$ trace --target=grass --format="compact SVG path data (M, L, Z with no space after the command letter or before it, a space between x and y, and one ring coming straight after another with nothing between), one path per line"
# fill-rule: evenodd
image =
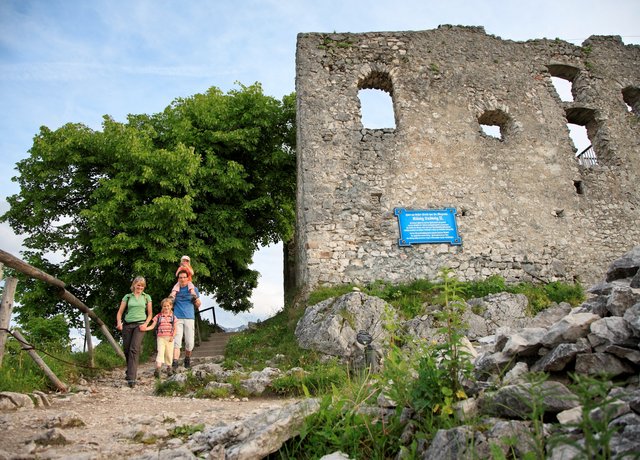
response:
M296 367L306 367L318 361L318 355L312 351L300 349L294 335L294 331L298 321L304 312L304 308L296 308L288 307L281 311L271 318L258 324L257 328L244 331L231 337L225 351L225 360L222 366L228 369L232 369L240 365L247 370L262 370L269 362L273 363L274 357L278 356L277 367L282 370L286 370Z
M73 385L82 379L93 378L104 370L109 370L124 364L122 360L108 344L100 343L94 350L94 368L89 368L89 357L87 353L75 353L68 349L62 349L55 347L47 347L47 343L38 345L39 354L48 367L57 375L59 379L73 388ZM21 350L17 340L9 339L6 344L2 367L0 367L0 391L27 393L37 390L44 391L55 390L55 388L42 371L25 351Z
M367 294L377 296L390 303L405 320L423 314L425 305L442 304L443 283L425 280L417 280L403 284L392 284L378 280L365 286L344 285L318 289L312 292L306 305L293 306L289 305L273 317L258 324L256 328L245 331L232 337L227 346L223 367L233 370L239 366L246 371L260 370L269 365L285 371L295 368L303 368L305 372L294 372L274 381L272 392L283 395L321 394L331 390L332 386L341 385L348 378L344 369L336 360L321 362L317 353L299 348L294 335L295 328L307 305L312 305L326 299L351 292L356 287ZM529 300L529 314L534 314L555 302L565 301L575 306L585 298L582 288L579 284L551 283L546 285L526 283L507 285L502 278L494 276L481 281L459 283L460 296L465 299L501 292L523 293ZM41 353L42 357L63 382L73 384L83 378L91 378L103 370L123 366L123 361L104 341L95 348L95 369L87 368L89 359L87 353L73 353L67 348L52 347L48 349L46 343L39 344L39 348L50 353L55 359ZM0 369L0 391L11 391L27 393L36 390L53 390L52 385L27 354L22 351L15 340L8 339L3 365ZM208 382L191 379L184 385L170 385L157 388L158 394L193 394L197 397L220 397L227 394L227 389L203 390ZM141 361L147 361L155 349L155 333L145 334ZM213 330L213 326L206 322L200 322L200 334L205 339ZM224 382L232 384L236 393L240 391L239 382Z
M178 426L169 431L171 437L179 438L185 441L193 434L197 432L200 432L204 430L204 424L198 424L194 425L184 425Z
M442 305L441 295L443 290L443 283L426 280L415 280L407 283L393 284L383 281L375 281L365 286L345 285L319 288L310 294L307 305L313 305L329 298L352 292L355 287L369 295L380 297L395 307L404 318L409 319L424 313L424 305ZM513 284L507 284L501 276L494 275L483 280L460 282L460 297L464 300L481 297L502 292L526 295L529 304L527 312L531 317L554 303L567 302L573 306L578 305L585 300L584 288L578 283L570 284L562 282L554 282L546 284L525 282Z

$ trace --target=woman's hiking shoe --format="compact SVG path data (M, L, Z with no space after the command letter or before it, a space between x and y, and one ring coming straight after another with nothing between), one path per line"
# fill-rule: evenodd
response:
M128 381L127 382L127 383L129 387L130 388L134 388L135 386L135 381L131 380L130 380Z
M154 373L154 377L156 378L160 378L160 371L159 369L155 369Z
M185 357L184 362L184 367L186 368L190 368L191 366L191 362L190 357Z
M172 366L171 366L173 371L175 371L178 367L178 362L177 360L173 360L172 362Z

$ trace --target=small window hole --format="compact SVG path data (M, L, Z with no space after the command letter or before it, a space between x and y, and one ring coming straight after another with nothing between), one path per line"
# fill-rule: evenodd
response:
M480 126L483 133L489 136L497 139L502 140L502 136L501 129L499 126L495 125L487 125L481 124Z

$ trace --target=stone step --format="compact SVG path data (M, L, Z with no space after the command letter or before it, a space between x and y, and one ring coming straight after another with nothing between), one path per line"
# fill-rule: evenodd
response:
M195 358L206 358L223 355L226 346L230 338L237 333L235 332L212 333L207 340L201 342L200 345L194 348L192 356Z

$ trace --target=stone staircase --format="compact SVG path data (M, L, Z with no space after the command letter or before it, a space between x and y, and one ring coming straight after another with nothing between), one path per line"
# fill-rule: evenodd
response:
M223 356L225 348L230 338L238 332L218 332L210 335L208 340L200 342L200 345L195 347L192 354L193 358L208 358L216 356Z

